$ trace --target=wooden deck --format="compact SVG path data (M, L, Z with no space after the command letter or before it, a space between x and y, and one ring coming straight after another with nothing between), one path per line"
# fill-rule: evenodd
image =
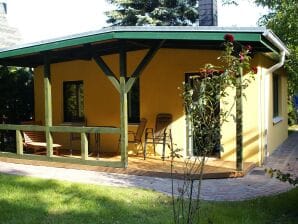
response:
M32 160L19 159L0 157L0 161L25 164L58 167L77 169L98 171L102 172L124 174L146 176L169 178L171 177L171 163L169 159L162 161L160 157L149 156L145 161L142 156L129 156L128 163L128 168L117 168L97 166L82 165L78 164L65 163L51 162ZM254 163L244 163L244 169L241 173L235 170L235 162L224 161L217 159L208 159L206 164L204 168L204 172L203 179L226 178L230 178L241 177L245 175L248 171L252 169L255 165ZM181 159L176 159L173 165L173 176L176 178L184 178L185 164ZM120 161L120 155L104 154L99 157L98 159L96 154L91 156L90 155L90 159L106 161ZM62 151L59 156L66 157L70 157L68 151ZM74 153L71 157L80 157L80 155ZM199 175L193 175L193 178L197 179Z

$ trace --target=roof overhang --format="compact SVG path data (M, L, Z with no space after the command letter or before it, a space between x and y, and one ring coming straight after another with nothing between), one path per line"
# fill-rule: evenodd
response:
M10 66L36 67L43 64L43 56L48 55L51 59L51 63L55 63L74 60L89 60L96 55L105 55L118 53L120 49L124 47L126 51L132 51L146 49L150 48L161 40L166 40L161 48L194 49L202 49L219 50L223 48L224 35L227 33L233 34L236 41L242 44L249 44L253 46L254 52L275 52L279 53L279 49L267 38L263 35L266 29L262 28L244 28L202 27L178 27L172 26L170 27L111 27L100 30L73 35L34 43L26 44L4 49L0 49L0 64Z

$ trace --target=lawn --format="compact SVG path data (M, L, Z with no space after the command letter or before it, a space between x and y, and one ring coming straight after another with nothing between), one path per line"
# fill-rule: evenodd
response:
M131 224L136 223L140 224L151 223L171 223L172 214L171 201L170 197L161 194L153 191L130 188L109 187L103 186L79 184L50 180L46 180L35 178L15 176L0 174L0 223L22 224L47 223L69 223L73 224L78 223L126 223ZM298 188L278 196L260 198L253 200L238 202L203 202L202 207L202 211L203 223L263 223L298 223Z
M289 125L288 131L288 135L298 132L298 124L290 126Z

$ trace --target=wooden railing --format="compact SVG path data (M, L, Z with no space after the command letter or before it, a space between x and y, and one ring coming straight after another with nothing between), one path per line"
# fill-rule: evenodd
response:
M0 130L16 131L16 153L0 151L0 157L5 157L36 160L50 161L72 163L76 163L90 165L96 165L114 167L123 167L126 165L121 161L112 161L92 160L88 158L88 142L87 133L97 133L101 134L105 133L114 134L120 134L120 128L114 127L87 127L65 126L51 126L49 127L37 125L24 125L4 124L0 124ZM40 131L44 132L48 131L50 133L54 132L79 133L81 134L81 158L67 157L61 157L53 155L52 140L50 143L47 137L47 152L48 150L47 156L36 155L32 154L23 154L23 139L21 131Z

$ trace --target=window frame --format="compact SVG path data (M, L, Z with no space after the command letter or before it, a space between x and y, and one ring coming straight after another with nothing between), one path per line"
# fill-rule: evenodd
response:
M272 79L272 94L273 100L272 104L273 108L273 118L279 117L280 115L280 76L278 74L274 73Z
M272 75L272 117L273 125L274 125L283 121L282 112L282 101L281 96L282 98L282 91L281 93L282 87L282 80L280 74L274 73Z

